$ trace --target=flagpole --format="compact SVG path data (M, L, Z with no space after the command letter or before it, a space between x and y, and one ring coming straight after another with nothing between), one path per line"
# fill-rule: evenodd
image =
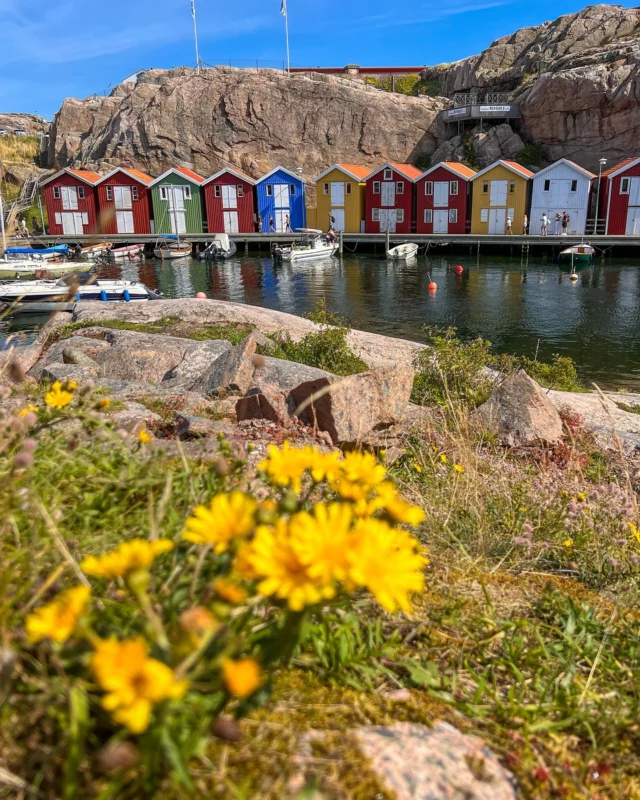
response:
M287 63L287 73L290 77L290 57L289 42L288 19L288 13L287 0L282 0L281 7L281 12L285 18L286 45Z
M196 61L196 72L199 73L200 71L202 62L199 56L197 29L196 19L195 0L191 0L191 6L193 22L194 34L195 45Z

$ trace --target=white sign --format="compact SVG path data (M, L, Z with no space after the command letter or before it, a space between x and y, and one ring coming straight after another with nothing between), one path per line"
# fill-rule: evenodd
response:
M463 108L459 108L453 109L448 111L448 116L456 116L461 115L467 113L467 108L465 107L461 107Z
M511 109L511 105L496 105L492 106L480 106L480 113L493 112L505 112Z

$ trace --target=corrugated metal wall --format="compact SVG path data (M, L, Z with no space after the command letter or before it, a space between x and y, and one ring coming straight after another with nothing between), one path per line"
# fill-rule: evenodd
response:
M361 233L361 224L366 218L365 208L366 190L366 184L359 182L349 175L336 168L316 182L316 205L317 211L315 224L308 223L310 227L316 227L324 230L329 228L329 213L337 208L344 208L344 232ZM344 195L343 205L332 205L332 183L342 184ZM347 185L351 186L351 193L347 195ZM327 194L325 194L325 183L327 187Z
M505 205L499 208L514 209L514 216L512 222L513 233L521 233L523 218L527 208L528 194L528 180L503 166L499 164L471 182L472 188L472 194L471 233L482 234L489 234L489 221L481 222L481 210L498 206L490 206L491 188L491 181L507 180L507 200ZM514 193L509 192L509 183L510 180L515 180ZM487 194L483 192L483 181L489 181Z
M169 184L183 186L188 184L191 188L191 199L185 199L185 220L187 233L204 233L203 218L203 207L201 187L197 183L189 181L186 176L172 173L151 188L151 193L155 224L155 233L172 234L168 201L160 198L160 186Z
M263 232L269 232L269 220L272 216L277 227L278 218L283 218L284 214L288 213L290 217L290 224L293 230L306 227L305 184L301 179L282 170L278 170L272 174L258 181L256 185L256 191L257 209L262 218ZM277 206L275 201L277 192L275 187L280 185L295 186L295 193L288 192L289 208L283 205ZM275 212L282 211L280 215ZM271 187L271 195L268 187Z
M564 162L559 162L540 175L536 175L532 180L533 185L530 212L530 233L536 233L540 232L542 213L546 212L549 219L549 234L555 230L555 213L562 213L566 210L570 218L568 233L585 234L590 199L591 179ZM553 199L556 191L555 181L577 181L577 192L569 192L566 203L554 204ZM549 191L544 191L545 181L549 181Z
M138 191L138 200L132 199L131 211L133 215L134 233L141 234L147 234L151 232L150 222L151 218L151 207L150 192L146 184L136 180L123 173L118 173L99 184L96 188L98 199L98 212L100 231L105 234L118 234L117 226L115 200L107 200L107 186L125 186L131 188L135 186Z

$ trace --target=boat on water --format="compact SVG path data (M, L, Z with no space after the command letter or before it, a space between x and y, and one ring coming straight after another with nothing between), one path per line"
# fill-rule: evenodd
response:
M112 249L108 249L99 256L97 260L107 263L115 261L118 262L123 262L135 260L138 257L142 256L144 249L144 245L128 245L130 246L119 247Z
M301 240L288 246L276 245L272 252L275 259L291 262L297 262L320 258L325 258L333 256L339 248L338 242L332 237L316 229L299 229L303 235Z
M0 278L15 278L15 279L32 277L36 278L53 277L64 275L78 270L78 263L62 261L42 261L34 259L19 260L10 259L4 260L0 259Z
M214 259L229 259L237 253L237 247L234 241L230 239L228 234L223 233L214 235L212 241L208 243L205 249L199 254L198 258L207 260Z
M394 260L408 260L416 257L418 252L418 245L414 243L405 243L387 250L386 255L387 259Z
M19 247L11 247L5 249L3 257L5 261L13 260L18 261L24 261L28 260L35 261L60 261L69 256L71 249L67 244L60 244L45 248Z
M154 251L154 256L163 260L179 259L191 257L192 252L192 244L189 242L180 241L176 235L170 234L159 236Z
M113 248L113 244L110 242L102 242L96 244L75 248L74 255L78 258L88 260L99 260L101 256L108 252Z
M66 310L73 307L76 302L86 301L121 302L136 302L160 299L160 295L150 290L142 283L125 280L97 280L81 285L77 284L78 275L60 280L41 279L29 281L0 281L0 301L16 311L42 313L43 311Z
M583 243L566 248L559 253L559 263L573 265L592 263L595 253L595 249L588 243Z

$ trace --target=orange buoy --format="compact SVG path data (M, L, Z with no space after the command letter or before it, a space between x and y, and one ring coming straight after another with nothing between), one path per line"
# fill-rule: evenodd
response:
M205 293L203 292L198 292L196 295L196 299L207 299L207 297Z
M433 281L431 281L428 285L428 290L431 292L435 292L437 289L437 284Z
M457 265L455 268L455 272L457 275L461 275L463 273L463 269L462 265Z

